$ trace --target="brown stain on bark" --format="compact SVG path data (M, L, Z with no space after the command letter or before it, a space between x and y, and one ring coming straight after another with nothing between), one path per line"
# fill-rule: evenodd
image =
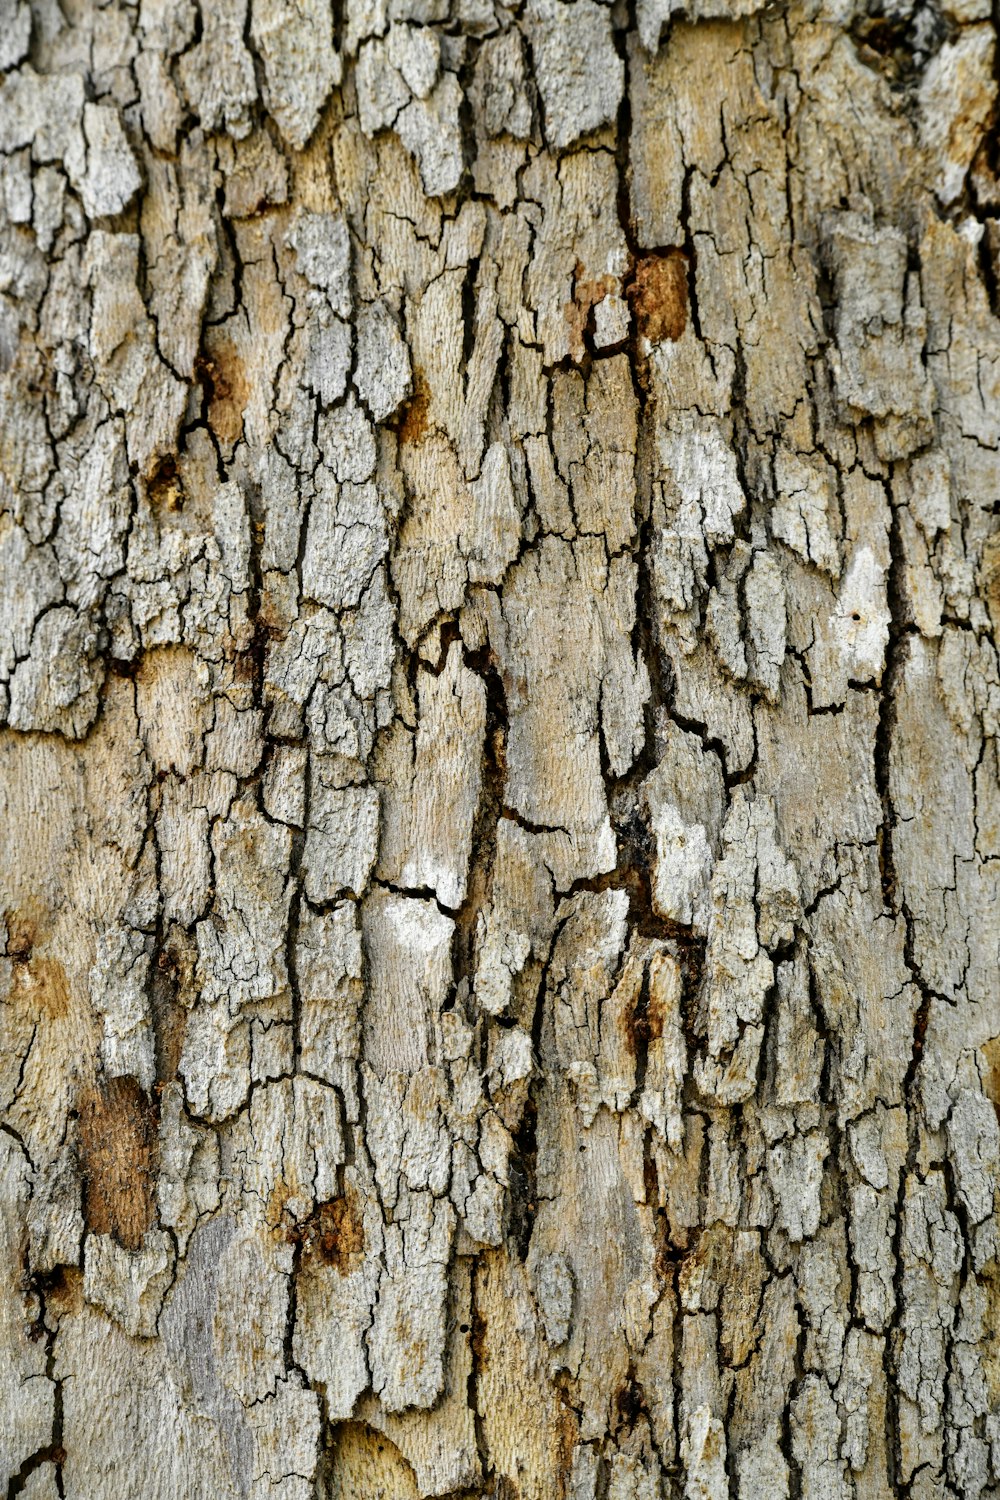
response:
M981 1281L985 1290L986 1302L985 1325L991 1334L983 1343L983 1367L991 1409L995 1409L1000 1403L1000 1341L995 1332L1000 1326L1000 1262L994 1257L983 1270Z
M280 1177L268 1193L265 1215L265 1222L270 1230L283 1229L286 1241L293 1243L301 1239L301 1233L294 1224L290 1228L282 1224L287 1203L295 1194L294 1190Z
M206 389L209 425L220 441L227 446L235 443L243 434L243 413L249 398L249 385L242 360L232 342L219 336L211 342L196 362L196 374Z
M82 1313L84 1300L83 1287L83 1272L79 1267L65 1264L60 1264L47 1271L30 1275L25 1280L25 1290L38 1296L40 1310L38 1320L32 1327L29 1337L36 1341L45 1335L44 1317L52 1316L59 1317Z
M984 1091L990 1099L1000 1118L1000 1036L986 1042L982 1045L981 1050L987 1066L987 1071L984 1081Z
M642 1049L648 1048L649 1043L662 1037L665 1018L662 997L657 986L651 985L647 974L643 978L642 984L634 1006L627 1018L625 1030L626 1044L633 1057L638 1056Z
M646 1033L648 1041L658 1040L662 1037L665 1018L663 1000L658 986L651 986L646 1013Z
M153 465L147 480L147 495L151 505L155 508L172 512L181 511L184 499L176 458L173 454L163 454L158 457Z
M558 1500L565 1500L569 1493L574 1448L579 1440L580 1425L579 1418L569 1403L565 1392L561 1391L556 1414L555 1433L555 1468Z
M153 506L172 512L183 510L184 497L175 454L164 454L156 461L147 483L147 494Z
M645 256L636 262L633 278L626 291L638 332L652 344L680 339L686 327L688 315L688 264L686 255L681 250L671 249L662 254Z
M489 1363L488 1338L488 1327L486 1319L474 1295L471 1314L469 1344L474 1366L477 1371L483 1371Z
M400 444L415 446L419 445L427 434L429 427L430 388L423 371L418 365L413 368L413 394L406 405L399 433Z
M576 264L572 298L564 306L564 316L569 327L570 354L574 361L580 362L586 353L585 334L591 322L593 309L618 288L618 279L609 273L588 280L585 268L579 260Z
M7 941L6 948L7 956L16 962L24 962L28 960L37 940L38 926L36 918L23 908L5 913L5 921L7 929Z
M79 1159L84 1188L83 1218L90 1232L112 1235L126 1250L138 1250L146 1232L156 1220L155 1180L158 1163L157 1128L154 1108L137 1080L131 1076L113 1078L84 1092L79 1105Z
M39 940L38 922L31 912L23 909L7 913L7 956L13 961L12 994L22 1000L34 1018L47 1017L52 1020L64 1020L70 1007L70 990L64 967L57 959L35 951Z
M75 1315L82 1312L84 1299L83 1272L79 1267L64 1265L56 1268L46 1295L46 1305L59 1314Z
M1000 639L1000 533L995 533L988 538L984 544L980 569L980 585L984 601L996 636Z
M184 962L170 947L158 952L152 976L151 994L156 1050L158 1089L175 1078L179 1068L189 1011L180 998L186 981L188 992L193 988L193 974L183 974ZM189 958L187 967L192 968Z
M345 1275L357 1268L363 1259L365 1244L362 1204L355 1190L349 1186L343 1196L317 1205L315 1212L299 1232L303 1247L303 1257L334 1268L340 1275Z
M614 1398L613 1407L614 1416L612 1429L616 1436L624 1432L631 1432L642 1414L648 1415L648 1408L644 1389L636 1374L634 1364L630 1361L625 1381Z
M40 956L26 961L18 978L18 987L30 996L33 1011L37 1014L43 1014L54 1020L62 1020L68 1015L70 1004L69 986L63 965L53 958Z

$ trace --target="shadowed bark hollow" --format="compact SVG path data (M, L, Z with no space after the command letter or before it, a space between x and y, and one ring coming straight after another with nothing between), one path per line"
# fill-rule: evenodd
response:
M1000 321L996 15L982 0L0 0L0 1500L1000 1500L1000 989Z

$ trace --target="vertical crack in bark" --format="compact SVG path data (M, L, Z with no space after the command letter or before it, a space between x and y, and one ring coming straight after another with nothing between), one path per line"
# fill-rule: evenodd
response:
M400 4L382 21L328 0L132 10L116 3L42 21L14 0L1 37L0 562L0 1112L0 1406L0 1478L9 1496L145 1494L153 1471L172 1494L602 1500L991 1496L1000 1489L1000 1369L995 1355L997 1126L997 574L996 17L976 1L839 15L657 0L530 0L514 11Z

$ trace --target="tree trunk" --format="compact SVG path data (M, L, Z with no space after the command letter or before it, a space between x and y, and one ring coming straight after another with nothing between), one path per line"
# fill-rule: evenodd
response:
M418 1500L872 1500L1000 1497L1000 1131L1000 668L1000 344L993 20L988 2L819 0L524 0L197 0L3 0L0 4L0 421L0 994L0 1474L9 1500Z

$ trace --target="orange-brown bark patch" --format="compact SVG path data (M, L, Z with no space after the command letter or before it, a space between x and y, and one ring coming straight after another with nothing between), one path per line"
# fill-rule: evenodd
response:
M657 1040L662 1037L665 1017L662 993L659 986L650 986L650 990L646 1012L646 1035L647 1041Z
M342 1275L356 1269L363 1257L365 1242L362 1205L356 1192L349 1187L342 1197L319 1204L302 1231L303 1255L321 1263L332 1266Z
M589 325L593 309L618 287L618 279L607 273L595 279L586 279L585 268L577 261L572 299L564 305L564 316L570 328L569 340L571 357L577 362L583 359L585 352L584 336Z
M63 965L51 957L32 957L25 962L23 975L16 981L30 996L34 1013L38 1015L44 1014L55 1020L64 1019L68 1012L70 1001L69 986Z
M87 1091L80 1102L79 1131L79 1155L84 1187L84 1218L89 1231L112 1235L127 1250L138 1250L148 1228L156 1221L154 1189L157 1166L157 1133L154 1109L135 1077L116 1077Z
M680 339L685 329L688 315L688 264L686 255L681 250L670 250L663 254L646 256L637 261L633 279L627 290L638 332L651 343Z
M418 366L413 368L413 393L405 408L399 434L399 443L415 446L422 442L428 431L429 421L430 389L422 369Z
M79 1267L63 1264L37 1278L32 1278L32 1285L43 1294L46 1312L61 1316L81 1313L83 1306L83 1272Z
M568 1403L564 1392L560 1392L560 1399L557 1407L555 1429L557 1494L560 1500L564 1500L569 1493L569 1488L574 1450L579 1440L580 1426L579 1416Z
M196 371L205 387L208 399L208 419L210 427L223 445L231 445L241 437L243 429L243 413L249 398L249 385L241 358L232 342L224 337L216 337L207 343L206 351L197 360Z
M156 1042L158 1089L176 1077L180 1063L190 1009L183 999L192 996L195 988L194 955L182 942L164 947L157 954L152 974L151 998Z
M70 994L68 981L63 965L56 959L36 950L39 938L38 927L32 916L24 910L7 914L7 954L14 962L12 981L12 995L19 998L33 1018L64 1019L70 1009Z
M19 963L27 961L37 940L37 923L28 911L20 909L6 913L7 940L6 951L9 958Z
M627 1018L625 1041L634 1057L638 1051L662 1036L665 1017L662 994L659 986L647 982L638 990L635 1003Z
M163 454L158 456L154 463L147 480L147 492L150 503L156 508L175 513L183 508L183 490L179 475L176 457L172 454Z

